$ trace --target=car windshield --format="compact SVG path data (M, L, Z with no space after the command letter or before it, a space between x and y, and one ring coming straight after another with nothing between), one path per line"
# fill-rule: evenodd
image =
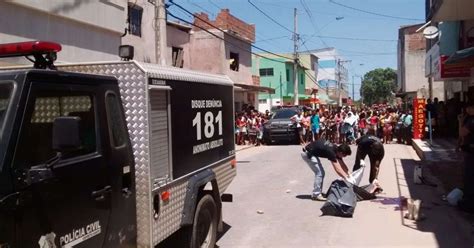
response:
M285 110L280 110L275 113L272 119L288 119L297 114L298 113L294 110L290 109L283 109Z
M13 84L9 83L5 84L0 84L0 140L1 140L3 132L3 128L4 128L7 110L9 106L12 93L13 89Z

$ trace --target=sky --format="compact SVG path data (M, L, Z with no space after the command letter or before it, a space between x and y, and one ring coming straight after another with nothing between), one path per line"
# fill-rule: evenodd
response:
M335 47L340 55L346 60L350 60L346 65L349 70L349 81L355 80L355 99L359 98L360 76L373 69L389 67L397 70L397 48L398 30L400 26L424 23L425 13L425 0L250 0L254 5L274 19L276 23L260 12L246 0L173 0L192 12L206 12L213 21L220 8L228 8L231 14L244 21L256 25L256 39L255 46L277 53L293 52L292 32L294 8L297 8L298 32L301 38L299 43L301 51L331 47ZM176 7L172 6L167 10L187 20L192 20L192 18ZM375 15L352 9L350 7L379 14ZM337 37L345 39L336 39L330 37ZM254 48L253 52L261 52ZM341 6L336 3L348 6L348 7Z

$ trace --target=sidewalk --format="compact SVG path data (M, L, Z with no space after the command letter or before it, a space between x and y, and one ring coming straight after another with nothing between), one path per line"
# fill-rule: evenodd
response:
M425 140L413 139L413 146L419 157L420 157L436 178L440 180L447 194L453 189L462 187L463 175L463 152L455 152L456 142L454 139L437 139L433 140L433 144L431 145Z
M448 162L462 162L462 158L461 153L455 151L456 145L456 139L434 139L431 145L428 140L413 139L412 142L414 148L420 158L426 161L431 162L441 162L439 161Z
M415 150L422 160L422 164L427 168L423 170L424 177L427 177L430 182L433 182L438 185L436 189L438 197L445 196L455 188L463 188L464 165L462 152L456 152L456 141L453 139L439 139L433 140L433 144L430 145L427 141L419 140L414 139L412 143ZM474 232L474 214L469 214L458 210L454 207L450 207L445 201L443 204L451 213L452 221L459 223ZM474 237L474 233L470 234Z

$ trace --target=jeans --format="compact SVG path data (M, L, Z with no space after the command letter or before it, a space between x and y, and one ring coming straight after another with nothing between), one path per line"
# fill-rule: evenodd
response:
M315 179L312 194L313 198L319 196L322 192L323 182L325 174L324 168L322 166L321 162L319 158L314 156L310 158L308 156L306 153L302 153L301 155L303 159L308 165L310 168L315 174Z

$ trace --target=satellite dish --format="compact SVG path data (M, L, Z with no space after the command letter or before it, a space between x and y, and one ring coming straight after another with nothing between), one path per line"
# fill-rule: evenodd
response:
M439 34L439 29L437 27L433 26L427 26L423 31L424 37L428 39L432 39L436 38Z

